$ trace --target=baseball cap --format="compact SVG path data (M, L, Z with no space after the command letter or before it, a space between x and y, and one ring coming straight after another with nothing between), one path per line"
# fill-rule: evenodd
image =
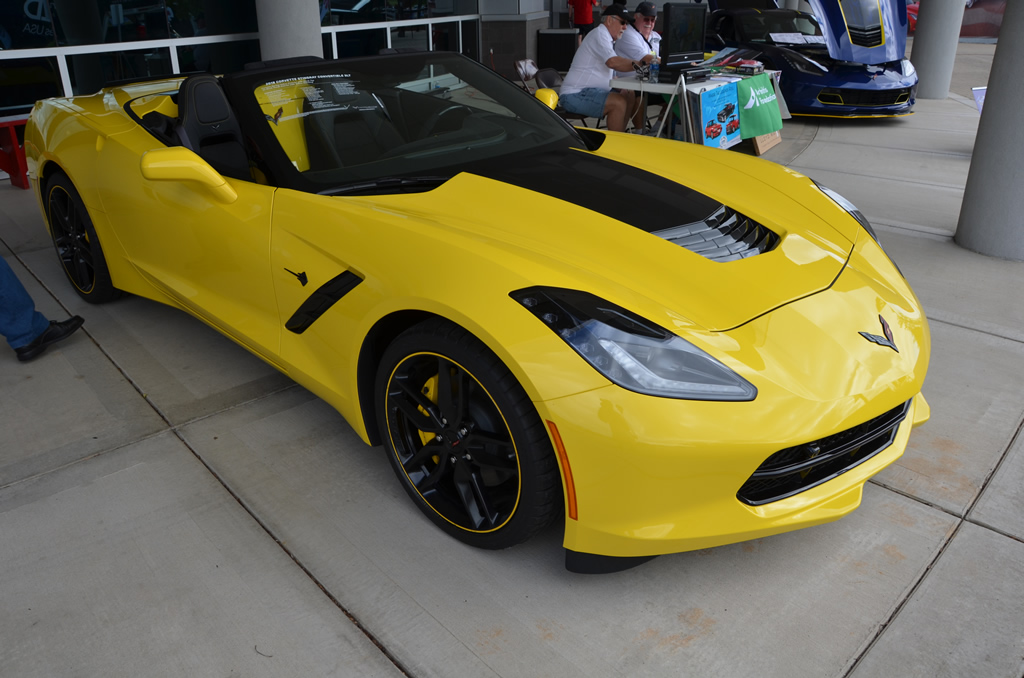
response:
M629 13L625 5L617 3L615 3L608 6L602 13L602 17L613 16L618 18L627 23L631 22L633 17L631 13Z
M635 13L640 14L646 17L657 17L657 9L653 2L645 2L638 3Z

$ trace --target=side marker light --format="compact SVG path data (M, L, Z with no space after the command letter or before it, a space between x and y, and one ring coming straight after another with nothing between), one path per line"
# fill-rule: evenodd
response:
M568 517L573 520L578 520L578 516L576 496L573 478L567 454L559 432L554 422L550 421L545 421L551 434L562 471L565 482L568 508L567 509Z

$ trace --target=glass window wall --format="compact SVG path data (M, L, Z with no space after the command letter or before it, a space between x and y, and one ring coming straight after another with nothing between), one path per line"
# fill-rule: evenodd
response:
M182 45L176 47L180 73L208 72L220 74L241 70L246 63L260 61L259 40L250 40L190 45Z
M391 48L402 51L425 51L429 49L428 40L428 35L429 25L425 24L411 26L399 26L390 28L391 38Z
M170 52L169 48L164 48L72 55L68 57L68 70L74 94L90 94L97 91L108 83L172 75Z
M462 53L467 56L475 60L480 61L480 47L479 38L480 32L479 21L464 21L460 22L462 37Z
M387 48L387 29L369 29L367 30L339 32L335 36L339 58L354 57L378 54L383 49Z
M240 69L245 63L260 60L258 40L239 40L244 34L258 31L254 0L0 0L0 115L23 115L38 98L90 93L113 81L203 71L222 73ZM375 54L387 47L403 50L459 50L460 36L463 53L478 59L478 20L433 22L436 18L472 16L478 12L478 0L318 0L324 33L324 58L345 57ZM18 50L33 50L21 57L14 53Z
M23 14L37 16L40 24L50 22L57 46L85 45L252 32L257 31L254 0L124 0L120 3L103 0L27 0ZM39 11L32 11L31 6L37 6Z
M324 0L321 4L321 21L324 26L348 25L366 23L374 23L394 20L396 16L394 0Z
M435 18L448 16L476 14L478 10L478 0L321 0L320 5L321 22L323 26L330 26L405 20L423 18Z
M457 21L449 23L436 23L431 25L433 50L438 51L446 51L459 52L459 34Z
M0 117L27 114L35 100L63 95L56 57L41 57L0 61Z
M0 50L41 48L53 45L55 39L48 4L37 0L0 0Z

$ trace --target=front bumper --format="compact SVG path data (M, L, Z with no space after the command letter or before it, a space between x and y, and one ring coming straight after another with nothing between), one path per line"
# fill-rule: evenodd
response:
M572 478L576 511L567 511L564 546L572 552L621 557L641 557L705 548L771 535L836 520L859 506L864 482L897 459L905 449L912 428L928 419L930 409L921 393L930 354L930 337L926 320L912 292L877 245L865 236L845 270L827 291L793 302L729 331L687 337L713 353L758 388L758 396L750 402L710 402L650 397L610 385L536 404L541 417L556 426ZM901 412L908 404L900 424L891 423L870 455L851 448L845 461L817 476L809 469L805 490L783 482L773 494L737 495L764 462L786 448L820 445L823 457L864 433L864 423ZM895 349L866 340L865 333L880 332L879 313L891 327ZM795 460L784 453L782 467L803 463L798 449ZM779 468L778 455L767 468Z
M928 419L929 407L921 394L916 394L890 445L841 475L798 494L760 506L752 506L737 499L737 492L763 460L791 441L755 441L764 430L750 430L750 422L742 411L724 419L713 411L727 404L701 403L688 422L679 422L650 411L641 423L610 397L610 387L549 403L545 415L556 421L570 462L577 500L578 520L566 519L564 547L573 552L620 557L642 557L700 549L753 539L838 520L859 506L864 482L903 455L912 428ZM857 416L843 417L839 414L849 402L809 412L807 438L819 438L818 432L844 430L860 423ZM597 409L602 426L580 426L569 423L591 407ZM686 439L674 439L667 429L690 432Z
M877 117L906 115L911 113L916 99L917 78L894 79L890 77L883 82L860 82L837 80L826 83L820 81L806 81L802 79L792 79L787 83L784 77L780 84L788 107L792 114L852 117Z

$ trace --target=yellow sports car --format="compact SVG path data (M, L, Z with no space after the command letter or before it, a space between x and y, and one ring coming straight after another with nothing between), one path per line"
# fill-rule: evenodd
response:
M551 521L563 518L567 568L583 572L614 571L655 556L740 541L835 520L858 506L865 481L902 455L913 426L929 418L921 390L931 349L927 322L911 288L877 242L865 218L841 196L792 171L759 159L685 143L571 127L526 92L470 59L447 53L407 53L339 61L300 59L270 62L227 76L198 75L111 87L94 95L38 102L25 132L30 175L67 278L85 300L100 303L129 292L183 308L330 402L369 445L382 444L400 482L423 513L447 533L473 546L502 549L527 539Z

